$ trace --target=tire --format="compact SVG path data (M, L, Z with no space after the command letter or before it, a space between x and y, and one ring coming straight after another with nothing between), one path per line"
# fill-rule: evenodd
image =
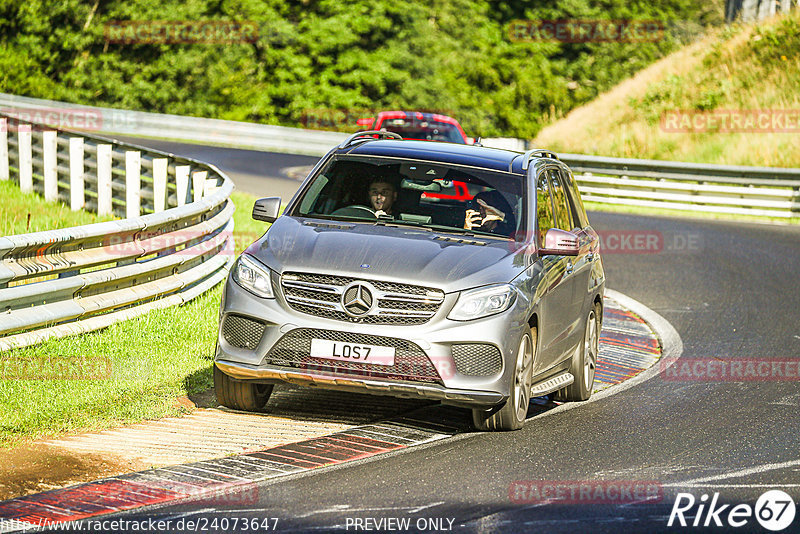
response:
M537 328L532 328L530 332L523 335L519 345L510 391L510 396L502 406L489 409L473 409L472 413L474 426L479 430L486 431L510 431L522 428L529 407L532 382L533 364L537 339Z
M267 402L273 390L273 385L238 381L234 380L214 365L213 370L215 391L218 403L226 407L237 410L252 411L259 411L263 409Z
M555 400L572 402L577 401L584 401L590 398L593 387L599 347L599 336L601 324L599 304L595 304L591 309L587 318L583 342L577 354L573 356L569 371L575 378L572 384L558 391L555 396Z

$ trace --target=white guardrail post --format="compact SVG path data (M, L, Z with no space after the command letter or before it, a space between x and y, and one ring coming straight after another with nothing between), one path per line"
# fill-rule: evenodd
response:
M46 130L42 132L43 148L44 198L48 201L57 201L58 197L57 170L57 132L52 130Z
M96 148L97 191L97 211L98 215L104 216L112 214L112 145L108 144L99 144Z
M223 281L233 260L233 205L229 197L233 188L231 180L212 165L103 138L34 125L8 115L0 119L0 178L17 180L23 190L43 192L47 200L66 200L73 210L87 208L107 216L116 215L124 218L79 227L0 237L0 352L31 345L50 339L92 331L158 308L183 304ZM33 132L41 132L41 151L33 142ZM69 180L58 181L59 173L69 170ZM170 195L175 195L177 206L171 207ZM62 170L58 158L68 158ZM190 171L192 176L191 198L189 188Z
M7 138L8 132L8 118L0 118L0 180L9 180L9 163L8 142Z
M75 211L83 209L85 205L84 180L84 139L81 137L69 137L69 144L70 180L70 205L72 210Z
M19 172L19 181L22 192L33 192L32 169L32 139L31 126L19 124L18 129Z
M164 158L155 158L152 162L154 186L153 184L154 198L154 212L158 213L166 209L166 187L167 181L168 159Z
M139 217L141 198L140 194L141 180L141 153L138 151L125 151L126 173L126 217L129 218Z

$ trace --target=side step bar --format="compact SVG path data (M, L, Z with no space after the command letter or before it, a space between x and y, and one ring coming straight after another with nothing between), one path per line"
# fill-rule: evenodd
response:
M574 376L568 372L562 374L532 386L530 397L533 398L545 395L556 391L570 385L574 382Z

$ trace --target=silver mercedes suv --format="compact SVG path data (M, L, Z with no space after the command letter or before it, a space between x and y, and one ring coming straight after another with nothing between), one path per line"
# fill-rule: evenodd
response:
M224 287L214 368L215 389L219 403L234 409L261 410L276 383L285 382L375 394L431 399L472 409L475 427L486 430L515 430L523 425L531 398L551 394L563 401L587 400L592 390L601 323L605 280L597 235L591 227L570 170L551 152L536 149L521 153L468 145L403 140L384 130L357 133L320 159L280 217L281 199L268 197L255 202L253 218L273 224L236 260Z

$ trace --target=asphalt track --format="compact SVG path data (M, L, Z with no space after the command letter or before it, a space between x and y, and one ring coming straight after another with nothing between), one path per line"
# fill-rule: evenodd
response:
M726 523L730 506L720 517L724 527L666 527L678 491L696 496L719 494L719 504L754 503L766 489L780 489L800 501L800 392L797 378L740 381L670 380L657 371L630 387L584 404L542 411L513 433L467 433L410 450L259 484L256 499L245 503L181 504L117 515L125 519L157 519L218 521L222 518L278 519L276 531L393 531L398 524L378 521L409 518L412 531L520 532L556 532L765 531L752 516L743 528L734 528ZM725 363L738 358L800 359L800 227L595 213L589 214L594 227L609 236L639 231L662 235L662 249L604 255L608 285L642 303L664 317L676 330L684 346L680 362L706 358ZM279 172L285 166L313 163L313 157L277 155L195 147L196 153L182 153L217 164L237 182L237 174L248 175L250 182L239 180L239 188L266 197L297 185ZM617 502L586 499L564 502L512 496L519 480L563 485L572 481L592 481L596 488L615 483L655 482L661 489L657 500ZM783 532L800 532L799 517ZM697 505L684 515L691 526ZM270 177L259 179L244 170Z

